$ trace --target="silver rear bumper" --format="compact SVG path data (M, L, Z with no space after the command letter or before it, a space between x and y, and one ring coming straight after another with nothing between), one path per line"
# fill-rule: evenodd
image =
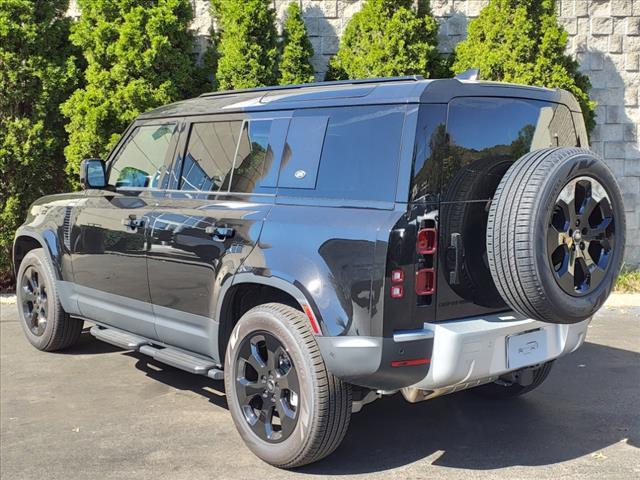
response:
M546 343L540 353L531 355L531 365L549 361L576 350L584 341L590 319L571 325L548 324L524 317L514 312L498 314L468 318L459 320L425 324L424 332L433 332L434 343L431 363L427 376L411 387L423 390L439 391L439 394L465 389L494 379L517 368L509 368L507 354L507 336L540 329L543 333L539 336Z

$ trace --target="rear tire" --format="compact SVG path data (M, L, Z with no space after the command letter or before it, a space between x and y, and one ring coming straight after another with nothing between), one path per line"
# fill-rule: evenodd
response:
M473 388L470 392L483 397L493 399L503 399L516 397L527 393L535 389L541 385L548 376L553 365L553 361L550 361L537 368L532 372L533 376L533 382L527 385L521 385L518 381L521 372L515 372L512 379L499 379L498 381Z
M38 350L51 352L64 349L73 345L79 339L83 326L83 321L70 317L64 310L61 305L52 267L42 248L29 251L21 262L18 273L16 289L18 310L22 328L29 342Z
M255 307L243 315L232 331L225 357L225 386L229 409L238 431L250 450L267 463L282 468L294 468L320 460L334 451L345 436L350 420L352 406L351 387L327 371L307 318L302 312L284 304L270 303Z
M537 150L524 155L510 167L498 186L490 209L487 228L487 251L491 274L499 292L510 307L525 316L549 323L570 324L582 321L592 316L603 304L611 292L623 261L625 238L625 218L621 192L612 173L603 161L588 150L562 147Z

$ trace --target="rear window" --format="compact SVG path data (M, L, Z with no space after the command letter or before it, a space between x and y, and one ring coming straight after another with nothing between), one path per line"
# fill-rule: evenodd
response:
M291 120L282 159L277 194L292 196L309 196L342 199L392 201L395 197L397 174L405 110L405 106L364 106L360 107L298 110Z
M577 137L571 113L566 106L554 103L527 99L479 97L481 98L460 98L450 101L448 109L447 128L448 144L444 149L442 161L443 192L447 192L447 201L466 201L491 197L499 180L511 163L532 150L556 146L577 146ZM485 178L474 192L461 187L462 183L468 184L473 175ZM456 187L453 193L450 187Z

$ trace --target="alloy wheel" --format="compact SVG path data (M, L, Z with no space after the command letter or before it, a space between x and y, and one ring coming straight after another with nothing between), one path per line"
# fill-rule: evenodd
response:
M614 216L610 198L603 186L594 178L587 176L580 176L568 182L557 197L549 222L547 232L547 255L558 285L567 293L574 296L586 295L597 287L605 276L613 250L615 242Z
M296 426L300 401L300 387L297 372L283 344L274 336L267 332L256 332L244 339L239 349L236 367L236 393L244 418L255 434L263 440L273 443L281 442L290 436Z
M48 303L47 292L41 272L35 266L29 266L24 272L21 281L21 305L24 319L30 331L37 336L42 336L46 328L48 316Z

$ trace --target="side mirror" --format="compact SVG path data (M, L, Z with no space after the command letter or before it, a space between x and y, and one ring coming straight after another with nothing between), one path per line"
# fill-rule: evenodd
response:
M81 163L80 170L80 182L82 189L101 189L107 187L105 169L105 164L103 160L95 158L88 159L84 159Z

